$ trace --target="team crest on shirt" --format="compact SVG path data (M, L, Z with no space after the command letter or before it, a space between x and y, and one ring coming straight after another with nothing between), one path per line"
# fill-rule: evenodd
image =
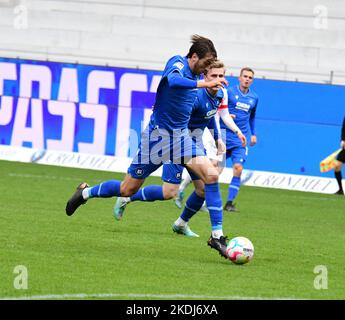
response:
M176 178L179 179L181 178L181 172L177 172L179 173L176 173Z
M180 62L176 62L173 66L175 66L180 70L182 70L184 66L184 64Z
M142 176L144 174L144 170L140 168L139 168L135 170L136 175L138 176Z
M240 99L239 98L239 96L237 95L235 95L236 100Z

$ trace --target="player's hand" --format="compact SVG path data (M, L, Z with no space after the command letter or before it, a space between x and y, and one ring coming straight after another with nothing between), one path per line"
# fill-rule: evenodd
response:
M236 117L236 115L234 114L230 114L230 115L234 120Z
M217 155L220 155L225 153L226 151L226 146L222 140L223 139L219 139L215 141L217 149Z
M228 84L227 80L224 78L218 78L210 81L198 81L198 83L197 87L206 88L219 88L217 89L224 88Z
M345 141L343 140L342 140L340 145L342 149L345 149Z
M251 138L250 146L254 146L257 142L257 137L254 135L252 135Z
M246 137L241 133L243 132L239 132L238 135L238 136L242 143L242 145L244 148L247 144L247 140Z

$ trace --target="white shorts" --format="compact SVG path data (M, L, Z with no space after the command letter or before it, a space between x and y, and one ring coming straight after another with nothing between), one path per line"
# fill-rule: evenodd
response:
M206 149L206 153L208 158L213 160L222 161L223 157L222 155L217 155L217 147L216 147L214 139L211 133L208 128L205 128L203 135L203 140L204 148Z

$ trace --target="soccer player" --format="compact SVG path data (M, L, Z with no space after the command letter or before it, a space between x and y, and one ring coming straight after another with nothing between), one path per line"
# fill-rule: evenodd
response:
M254 146L257 142L257 139L255 131L255 117L258 104L258 95L249 87L252 85L254 78L254 71L250 68L246 67L241 69L239 79L239 84L228 89L228 106L223 105L219 108L220 115L223 111L221 110L228 108L228 112L235 116L234 120L237 125L250 142L250 146ZM243 147L237 135L227 128L224 122L220 118L220 126L222 130L225 130L226 134L224 138L227 147L226 154L226 159L231 158L233 166L233 177L229 186L227 202L224 207L224 210L232 212L237 211L233 201L240 190L241 176L248 152L248 147Z
M214 165L214 166L218 167L219 164L222 160L224 152L221 152L214 137L208 128L206 127L203 134L202 138L205 151L208 157ZM183 205L183 201L185 194L184 192L187 187L192 181L191 177L188 173L185 177L181 182L178 188L178 191L174 201L177 207L181 209ZM207 207L205 201L199 211L208 211ZM225 149L225 144L224 147Z
M84 204L90 199L97 197L105 198L114 196L121 197L128 197L136 193L148 176L162 165L165 161L182 164L202 179L205 184L205 198L209 209L212 228L211 236L207 242L209 246L217 250L226 259L226 238L223 234L222 223L222 204L218 181L218 172L204 153L195 143L190 136L188 130L188 124L192 110L194 101L197 95L197 88L221 88L228 83L224 78L217 78L207 82L200 80L199 76L211 62L216 59L217 53L212 41L195 34L192 39L192 45L186 57L176 56L169 59L166 65L160 82L158 86L153 111L150 122L142 134L137 154L128 169L128 173L123 181L114 180L106 181L91 187L85 182L81 183L66 205L66 215L72 215L79 206ZM152 190L145 194L146 199L157 196L163 198L162 190Z
M219 152L225 153L225 146L220 138L220 134L217 127L214 116L224 97L224 90L216 88L208 88L198 89L197 97L194 103L190 120L188 126L192 138L200 149L204 151L203 138L204 130L208 127L214 133L212 137L217 145ZM118 197L117 201L114 208L114 215L117 220L121 219L128 204L134 201L145 201L168 200L174 198L177 192L181 179L182 173L184 166L170 162L163 165L162 186L154 185L147 186L141 189L131 197ZM185 209L180 219L177 220L173 226L173 231L189 236L199 236L190 230L187 224L189 218L185 218L192 212L193 214L199 210L204 200L204 184L201 179L187 168L196 189L189 198ZM206 82L211 81L217 78L224 78L225 74L224 64L220 61L216 60L204 71L204 77ZM224 114L223 118L231 130L238 132L239 136L245 146L246 139L234 122L229 114ZM153 194L148 198L146 194Z
M342 126L341 135L341 142L340 144L342 149L338 155L337 158L334 169L335 178L336 178L339 188L339 190L334 194L343 195L344 195L344 191L342 185L342 172L341 172L343 165L345 161L345 117L344 117Z

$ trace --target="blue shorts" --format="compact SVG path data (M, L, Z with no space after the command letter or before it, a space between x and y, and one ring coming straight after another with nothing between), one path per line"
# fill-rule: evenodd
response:
M205 155L204 150L199 147L191 138L187 129L171 132L155 127L150 123L143 132L141 136L141 141L138 147L137 153L127 171L134 179L144 179L160 167L164 163L170 162L174 164L182 165L186 163L192 158Z
M182 165L171 163L166 163L163 165L163 169L162 180L165 182L173 184L180 184L182 179L182 174L183 170L185 167ZM199 180L201 178L198 176L190 170L186 168L187 169L190 176L193 181L195 180Z
M236 146L226 150L226 159L231 158L233 164L244 164L248 155L248 147Z

